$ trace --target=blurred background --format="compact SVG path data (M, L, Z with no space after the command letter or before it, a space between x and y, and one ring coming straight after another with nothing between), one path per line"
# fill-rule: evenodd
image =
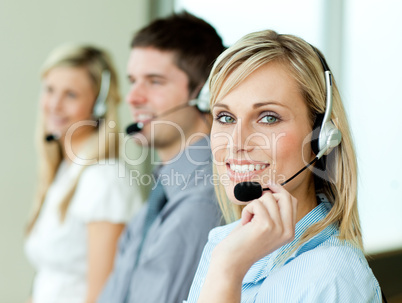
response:
M48 0L0 0L0 46L1 138L0 209L0 303L22 303L28 297L34 272L23 254L24 229L31 206L36 178L36 154L34 144L34 135L40 86L39 69L50 51L57 46L67 42L88 43L107 49L113 58L120 76L121 92L124 97L128 89L125 70L131 37L140 28L155 18L185 9L211 23L220 32L227 47L245 34L254 31L270 28L282 33L290 33L300 36L316 46L325 54L339 87L347 110L355 141L359 164L359 206L366 250L372 268L390 302L402 302L402 178L399 173L402 169L402 140L398 139L402 132L402 97L399 89L402 83L400 54L402 47L402 2L398 0L212 0L119 0L54 1ZM123 128L131 121L127 106L123 101L120 111ZM143 151L127 142L126 153L132 159ZM145 172L150 169L149 162L135 168Z

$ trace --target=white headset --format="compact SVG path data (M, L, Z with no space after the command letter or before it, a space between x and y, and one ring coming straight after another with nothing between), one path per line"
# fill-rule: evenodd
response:
M109 92L111 75L109 70L104 69L102 72L101 84L98 96L95 102L95 103L92 114L95 119L99 119L105 116L107 109L106 101Z
M208 81L206 81L206 82L200 91L196 99L193 99L188 102L189 107L190 106L196 106L198 110L202 113L209 113L210 111L210 94L208 85Z
M316 49L313 46L313 48L320 60L324 70L326 90L326 109L322 121L321 125L317 124L322 119L317 119L314 125L313 130L320 125L320 129L318 137L318 142L312 141L312 149L315 154L317 159L320 159L323 155L327 155L331 152L333 148L339 145L342 139L341 131L335 126L331 120L332 108L333 103L332 98L332 74L328 66L325 61Z

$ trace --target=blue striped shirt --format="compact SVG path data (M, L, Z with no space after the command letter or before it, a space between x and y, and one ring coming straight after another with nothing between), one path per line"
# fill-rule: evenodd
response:
M362 251L349 243L338 239L338 229L336 225L329 226L317 235L294 250L301 236L309 226L325 218L331 208L331 204L325 199L296 224L294 240L256 262L249 270L243 280L241 300L242 303L251 302L261 303L266 302L326 302L358 303L365 302L381 302L381 291L379 285L370 268ZM200 263L189 294L188 303L193 303L197 301L208 270L211 254L215 246L227 236L240 221L213 229L209 235L209 240L204 249Z

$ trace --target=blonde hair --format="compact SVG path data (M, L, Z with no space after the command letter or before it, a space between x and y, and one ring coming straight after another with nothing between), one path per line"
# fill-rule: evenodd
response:
M106 113L98 122L98 128L84 146L84 153L85 159L94 159L91 163L106 159L115 157L119 155L119 145L117 107L121 99L119 91L117 75L111 59L107 53L103 50L90 46L63 45L52 52L47 59L41 69L41 78L45 78L49 71L57 67L70 67L85 68L91 81L96 97L99 93L102 80L102 73L105 69L110 72L110 84L108 93L106 99ZM41 111L39 114L36 136L36 143L39 159L38 182L32 215L27 228L28 233L31 231L40 213L47 193L54 179L63 157L60 142L55 142L47 143L44 139L46 134L44 121ZM75 179L70 185L62 199L60 206L60 220L64 221L71 199L73 196L80 177L86 165L82 165L80 170ZM102 130L102 137L98 134Z
M271 30L266 30L249 34L245 36L219 56L212 69L209 80L211 95L211 107L231 91L258 68L270 62L278 62L287 69L298 84L302 95L308 107L312 126L316 115L325 112L326 89L323 67L315 49L301 38L291 35L281 35ZM321 184L319 190L325 193L333 206L325 219L313 225L305 232L300 241L299 245L307 241L332 224L337 224L339 228L339 239L346 240L363 249L360 224L357 207L357 163L353 144L346 115L337 86L333 79L333 99L332 120L342 134L342 143L328 156L325 174L326 183L314 176L315 185ZM216 188L219 203L226 221L231 222L239 218L243 207L232 203L228 199L222 185L218 184ZM214 172L218 171L214 166Z

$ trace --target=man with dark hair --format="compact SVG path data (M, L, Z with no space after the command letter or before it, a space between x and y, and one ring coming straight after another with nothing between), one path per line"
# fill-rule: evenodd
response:
M126 99L129 105L133 119L137 124L136 133L132 136L137 143L155 148L161 163L155 170L153 176L154 184L146 205L132 220L121 237L113 271L98 301L100 303L177 303L186 299L204 246L210 230L221 223L221 215L216 200L213 186L211 153L209 143L211 120L210 114L200 107L193 105L207 79L214 61L224 48L221 39L213 27L204 21L186 12L163 19L158 19L138 32L133 38L127 70L131 86Z

